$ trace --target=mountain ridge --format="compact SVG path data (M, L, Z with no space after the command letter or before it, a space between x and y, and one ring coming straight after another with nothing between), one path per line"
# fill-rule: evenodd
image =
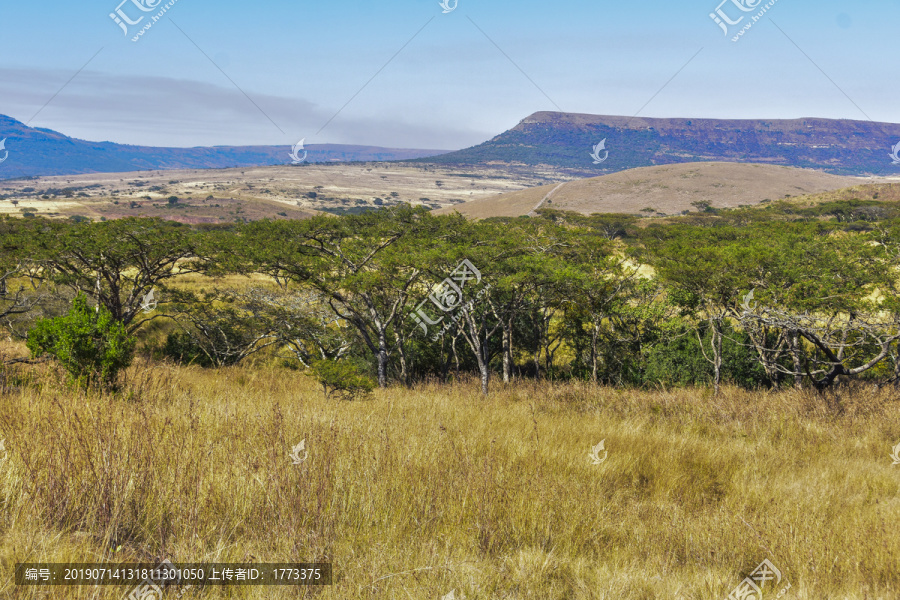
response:
M522 119L516 126L481 144L465 149L415 161L449 165L506 163L512 165L551 165L573 176L596 176L642 167L694 162L749 162L820 170L839 175L882 176L900 173L889 157L890 150L900 139L900 124L811 117L792 119L717 119L630 117L540 111ZM603 139L609 158L596 165L589 152Z
M291 163L290 146L218 146L185 148L130 145L111 142L94 142L70 137L51 129L30 127L11 117L0 115L0 140L5 140L6 161L0 162L0 180L27 177L159 170L224 168L278 165ZM385 148L376 146L329 144L307 145L308 157L307 163L353 162L409 160L442 153L447 150Z

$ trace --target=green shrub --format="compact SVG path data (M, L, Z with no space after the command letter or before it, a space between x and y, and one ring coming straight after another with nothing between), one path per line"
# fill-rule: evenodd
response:
M162 356L170 359L176 362L186 364L194 364L204 367L210 367L215 366L213 362L191 336L185 332L173 332L168 334L165 344L161 351Z
M92 385L109 388L113 387L120 371L131 365L135 348L135 339L128 335L123 324L114 320L110 312L102 306L98 310L90 307L85 296L80 293L73 301L72 309L65 315L59 317L39 320L28 334L27 346L34 357L49 355L53 357L66 369L75 385L87 387Z
M337 394L347 399L353 399L360 395L368 394L375 388L376 382L366 374L366 367L359 362L351 359L337 361L327 360L316 361L312 365L309 372L321 384L326 395Z
M704 357L695 332L684 325L677 325L668 332L667 339L652 346L648 352L645 373L645 382L652 384L660 383L671 386L708 385L712 382L714 375L712 364ZM748 389L752 389L769 384L763 368L758 361L748 339L745 334L726 326L722 347L722 364L721 371L722 381L734 384ZM709 355L709 331L703 331L701 335Z

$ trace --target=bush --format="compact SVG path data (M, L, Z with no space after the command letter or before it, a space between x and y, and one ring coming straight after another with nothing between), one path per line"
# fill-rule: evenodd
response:
M310 373L323 387L325 395L337 394L351 400L358 396L370 393L375 388L376 382L365 373L365 366L354 360L333 361L329 360L321 360L313 363L310 369Z
M113 387L118 377L119 372L130 365L134 356L135 339L128 335L123 324L114 320L110 312L102 306L97 310L90 307L85 296L80 293L73 301L72 309L65 315L54 318L38 320L28 335L27 345L34 357L51 355L66 369L75 385L86 387L94 385L109 388Z
M168 334L165 344L162 349L161 353L163 357L168 358L176 362L186 364L195 364L206 368L214 366L213 362L207 355L199 344L195 341L191 335L185 332L173 332Z
M705 358L695 333L685 325L677 325L669 332L668 341L661 341L651 347L648 353L644 380L651 385L660 383L673 386L708 385L712 382L714 376L713 367ZM764 369L759 363L747 337L743 332L737 332L726 326L722 347L722 362L721 373L722 381L750 389L769 385ZM709 331L702 331L702 337L709 354Z

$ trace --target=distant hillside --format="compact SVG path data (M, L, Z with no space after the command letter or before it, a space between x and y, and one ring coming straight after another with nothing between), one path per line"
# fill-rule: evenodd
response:
M900 141L900 124L809 118L793 120L737 120L636 118L550 112L539 112L525 119L512 129L480 145L420 161L447 165L488 164L497 163L553 166L573 175L583 176L616 172L638 167L704 161L748 162L817 169L843 175L891 175L900 173L900 166L893 165L889 155L892 147ZM596 166L590 155L593 147L604 139L608 158Z
M9 153L7 159L0 164L0 180L20 177L122 172L145 170L199 169L278 165L291 163L290 146L229 146L181 148L148 147L79 140L48 129L29 127L10 117L0 115L0 140L6 139L5 150ZM307 162L314 163L363 161L387 161L412 159L440 154L444 150L396 149L367 146L325 144L307 146ZM0 149L0 160L6 154Z
M503 216L516 217L530 214L540 206L583 213L617 213L640 214L643 209L654 209L650 214L676 214L686 210L697 210L691 203L704 201L716 208L731 208L794 196L832 191L868 182L879 182L883 180L834 175L817 171L767 165L732 163L692 163L641 168L620 173L533 188L481 199L436 211L445 214L456 211L476 219Z

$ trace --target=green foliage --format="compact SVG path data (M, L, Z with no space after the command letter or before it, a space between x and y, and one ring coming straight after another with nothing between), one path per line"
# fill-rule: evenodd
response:
M695 331L685 324L675 323L670 327L665 339L650 347L647 357L644 373L645 382L649 384L662 384L670 386L708 385L713 379L713 368L709 361L705 358ZM749 389L754 389L768 384L764 370L757 360L745 334L733 331L730 327L725 329L722 347L722 380ZM709 330L702 330L701 337L708 353L710 334Z
M213 362L191 335L185 332L172 332L167 335L166 341L160 352L161 356L183 364L195 364L204 367L210 367L215 366Z
M348 399L354 399L361 395L370 394L376 385L375 380L368 375L366 365L360 361L349 359L332 361L327 359L314 362L308 372L321 384L326 395L336 394Z
M257 298L253 295L224 290L194 293L174 290L170 292L174 299L170 307L171 314L182 329L182 333L167 341L167 346L172 352L172 358L194 362L203 366L212 365L220 367L238 364L248 357L262 350L273 343L273 317L267 303ZM201 353L206 359L198 358Z
M73 290L91 294L133 333L140 324L141 302L143 297L155 287L158 291L165 281L200 268L195 249L202 241L204 236L181 224L154 219L125 218L99 223L71 225L43 236L41 245L34 253L50 279Z
M175 319L182 329L154 349L155 355L204 366L232 365L269 347L292 354L299 364L345 356L364 357L376 371L379 385L478 372L485 388L497 376L578 377L609 385L694 384L733 382L750 387L785 377L826 387L837 377L873 376L900 379L900 368L893 369L900 325L900 201L900 190L890 186L859 186L825 197L828 202L800 199L753 208L709 210L708 203L694 203L702 213L656 220L645 228L628 215L583 215L545 208L537 216L470 221L458 215L437 216L405 204L367 212L367 207L340 208L362 214L228 224L190 226L153 219L126 219L81 224L40 218L0 220L0 317L29 314L28 322L62 314L70 300L51 284L88 294L133 333L162 316ZM481 276L460 291L466 303L446 310L427 299L465 258L478 268ZM257 288L192 293L190 286L165 285L191 272L217 277L239 274L266 280ZM317 366L326 392L357 390L344 361ZM165 292L165 311L145 315L141 300L153 288ZM755 313L741 301L753 289ZM432 337L449 323L444 336Z
M85 387L90 386L113 387L120 371L131 365L135 348L135 340L128 335L123 324L113 319L111 313L102 306L97 310L90 308L84 295L79 295L74 299L72 309L65 316L39 320L28 335L27 346L34 356L50 355L57 359L69 374L74 384Z

